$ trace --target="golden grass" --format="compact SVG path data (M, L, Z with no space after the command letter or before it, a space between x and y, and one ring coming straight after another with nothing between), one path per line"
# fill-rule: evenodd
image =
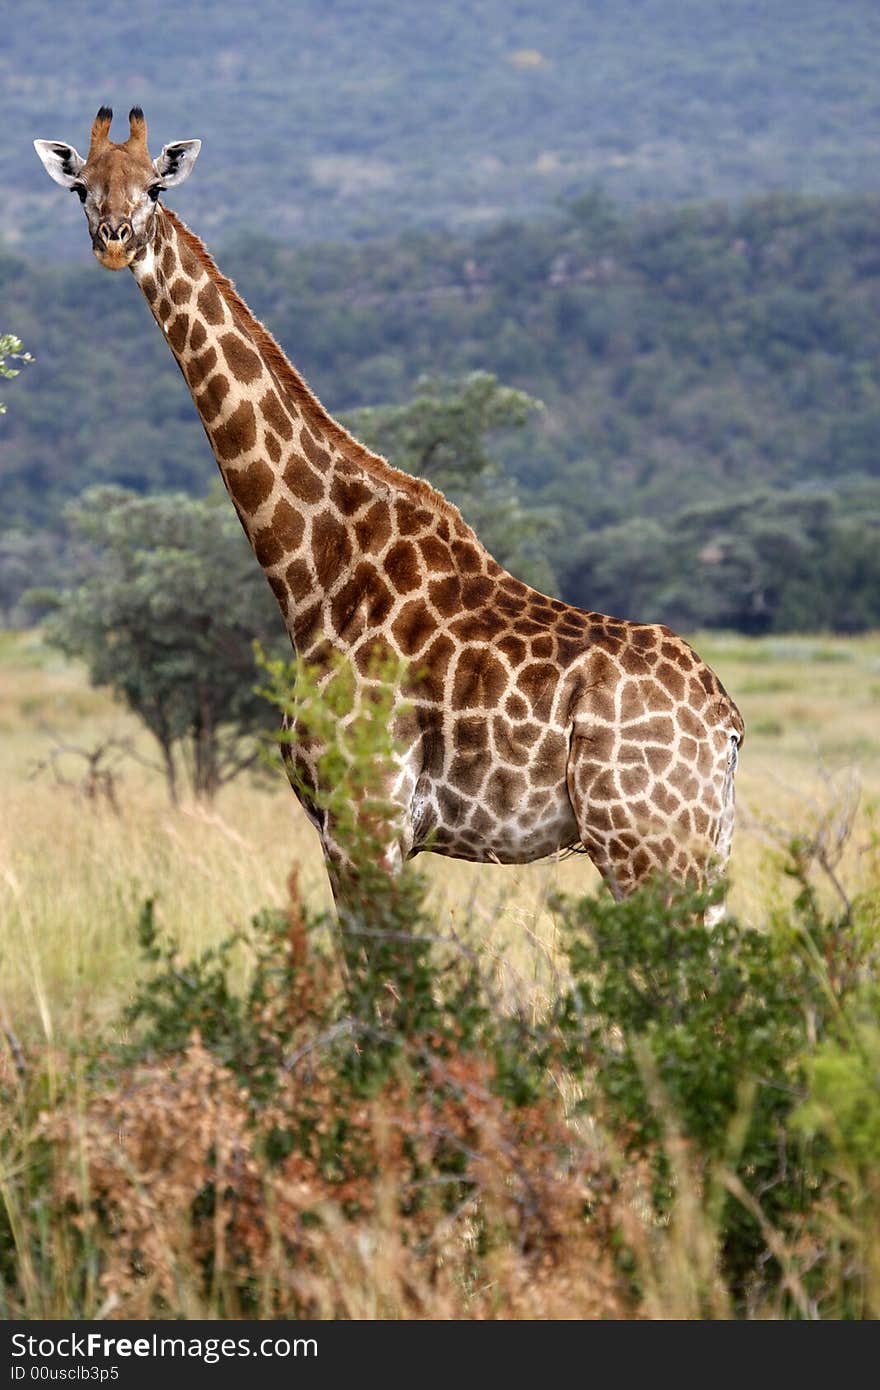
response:
M302 897L313 911L331 907L318 842L280 772L274 786L241 779L223 792L214 808L168 805L162 776L131 760L119 768L116 811L32 771L58 742L89 749L110 735L131 740L143 758L151 751L136 721L102 692L90 689L82 669L47 651L36 634L0 634L0 1025L45 1061L49 1124L73 1126L59 1144L70 1160L66 1198L87 1213L97 1185L120 1162L119 1127L127 1127L126 1163L140 1131L149 1151L164 1122L184 1170L180 1191L157 1187L138 1227L126 1176L123 1210L139 1249L147 1236L167 1242L153 1263L187 1275L181 1306L186 1316L214 1316L220 1304L201 1305L186 1243L192 1199L220 1136L232 1136L235 1104L228 1075L193 1042L182 1062L204 1078L189 1094L159 1068L139 1073L141 1090L113 1092L105 1104L128 1103L131 1114L103 1116L101 1091L90 1097L84 1077L60 1077L71 1055L58 1045L116 1025L121 1005L132 994L138 968L134 923L144 899L155 898L161 924L179 940L184 957L215 943L263 906L284 905L291 862L299 863ZM775 834L809 831L858 778L863 807L840 874L854 892L863 872L858 850L870 833L870 808L880 794L880 637L747 640L711 634L694 642L741 704L748 732L737 785L741 812L733 856L731 906L744 920L762 923L785 881L768 866ZM634 1315L619 1294L608 1236L601 1223L581 1227L561 1201L567 1190L546 1173L546 1199L558 1202L560 1230L578 1236L558 1246L564 1257L537 1267L523 1255L520 1238L499 1242L490 1282L470 1292L456 1270L467 1243L443 1247L438 1283L402 1239L395 1191L377 1186L374 1215L354 1242L332 1195L310 1249L317 1316L573 1318ZM618 1174L621 1192L613 1214L637 1260L643 1293L637 1317L730 1317L733 1306L719 1276L716 1228L675 1127L659 1099L679 1195L668 1223L651 1220L645 1173L617 1156L615 1141L584 1118L572 1122L585 1147ZM501 985L539 1010L555 983L557 944L545 901L549 888L575 894L596 890L598 877L585 858L519 868L468 865L426 854L421 863L443 923L478 931L494 956ZM18 1250L16 1307L28 1317L78 1316L80 1274L70 1228L51 1229L46 1268L32 1267L33 1217L17 1195L18 1173L38 1160L24 1121L0 1186ZM481 1168L482 1197L500 1230L509 1214L510 1176L496 1160L505 1147L491 1130L494 1112L480 1102L470 1117L492 1159ZM105 1249L105 1288L86 1288L84 1303L104 1316L122 1315L133 1286L125 1242L115 1238ZM265 1252L266 1316L273 1316L272 1282L304 1277L278 1247ZM287 1190L274 1170L258 1179L273 1184L270 1202L288 1201L287 1232L306 1196L298 1179ZM17 1043L0 1051L10 1095L14 1092ZM84 767L72 752L58 763L63 776L75 784ZM176 1108L185 1099L192 1113L185 1127ZM557 1083L569 1100L572 1080L561 1074ZM252 1137L246 1124L236 1142L245 1147ZM52 1110L55 1085L67 1101ZM100 1123L88 1131L89 1105ZM775 1302L759 1311L780 1316Z
M161 776L131 761L121 766L118 783L119 816L54 783L51 773L29 775L57 741L88 748L109 734L133 739L141 755L150 755L150 744L131 715L89 686L83 670L44 648L37 633L0 635L0 777L3 786L0 847L0 1008L25 1031L37 1024L48 1036L112 1018L131 990L136 957L134 927L141 902L155 897L160 920L188 953L212 944L263 906L283 904L291 863L300 864L303 896L313 910L329 909L330 898L317 839L280 772L274 785L241 779L223 791L213 810L191 804L170 808ZM748 730L737 783L741 813L731 867L731 908L748 921L764 915L769 884L767 822L801 830L832 801L849 778L859 778L865 807L880 797L880 635L850 639L819 637L756 640L710 634L694 641L742 707ZM537 1002L552 983L555 925L543 906L549 888L575 894L596 891L598 876L584 857L518 868L471 865L426 854L420 862L435 902L452 925L475 924L497 959L500 981L534 989ZM72 754L60 766L71 781L81 775L83 766ZM857 834L848 869L850 882L858 881Z

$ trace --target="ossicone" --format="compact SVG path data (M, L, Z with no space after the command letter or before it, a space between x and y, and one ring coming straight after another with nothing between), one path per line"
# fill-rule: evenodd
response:
M143 110L136 104L129 113L130 134L126 143L129 147L136 145L141 146L146 150L147 140L147 128Z
M99 109L91 127L89 157L92 158L109 140L109 132L113 116L112 108L103 104Z

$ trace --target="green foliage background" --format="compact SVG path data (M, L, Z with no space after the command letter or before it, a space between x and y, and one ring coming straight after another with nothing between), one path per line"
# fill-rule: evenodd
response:
M205 140L198 181L189 186L182 211L217 244L238 230L271 229L284 243L383 235L401 227L470 227L542 211L598 182L627 203L741 196L786 188L808 193L838 193L876 187L877 123L876 73L880 64L880 13L872 0L606 0L449 0L425 7L399 0L259 0L246 11L232 0L159 1L142 10L121 0L79 0L60 7L54 0L30 0L4 28L0 81L7 96L0 164L4 193L0 229L59 255L58 213L49 214L51 192L29 146L35 136L83 144L96 107L107 101L123 115L135 101L146 111L154 146L194 135ZM75 199L70 201L65 255L84 254Z
M439 421L458 445L461 422L442 411L443 380L485 371L545 404L514 432L493 432L498 413L479 417L455 466L438 480L493 545L512 504L538 525L539 541L503 556L512 566L578 605L683 627L726 626L749 632L827 628L854 632L880 623L880 248L877 198L773 198L628 212L594 191L544 220L503 223L472 237L425 231L359 244L297 248L251 237L220 252L220 260L331 409L344 414L387 403L399 409L352 417L400 465L419 467L418 431ZM215 473L188 393L130 278L102 276L92 267L45 267L9 250L0 255L0 291L6 312L37 361L15 384L15 409L6 417L0 460L5 502L0 528L0 588L10 620L31 544L35 565L46 564L43 532L57 527L63 501L95 482L115 482L142 492L173 489L204 495ZM474 492L465 468L475 446L480 469L494 465L495 482ZM433 377L435 402L419 414L426 372Z
M493 548L517 531L503 558L518 573L582 606L685 626L723 626L753 632L831 627L852 632L880 623L880 453L878 151L880 12L871 1L757 0L561 0L551 7L491 0L418 8L399 0L258 0L248 18L226 0L134 11L120 0L64 6L33 0L5 32L0 68L7 99L0 163L6 197L0 215L0 329L21 335L37 362L20 380L0 438L0 609L6 623L33 619L22 595L30 582L63 583L66 561L56 536L63 502L95 483L205 495L214 472L187 392L130 279L96 274L76 199L61 199L32 154L35 135L84 143L97 104L115 105L120 136L133 101L146 109L153 146L196 135L205 142L195 176L175 201L334 413L416 408L426 373L441 398L447 382L482 372L546 405L515 433L480 439L480 487L467 483L467 445L442 483ZM373 435L403 467L420 464L389 410Z

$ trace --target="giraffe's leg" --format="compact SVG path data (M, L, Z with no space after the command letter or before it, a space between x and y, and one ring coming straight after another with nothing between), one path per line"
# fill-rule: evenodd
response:
M413 802L419 767L417 756L420 744L386 766L384 776L338 782L326 795L319 794L321 745L297 729L293 719L285 717L282 752L291 785L319 837L339 925L334 939L342 976L353 1007L360 1007L374 989L378 978L394 974L394 953L406 954L404 940L412 923L412 900L400 872L414 845Z
M566 773L568 791L583 846L612 894L618 901L631 894L649 875L655 865L645 846L645 827L641 826L620 787L613 770L597 752L592 738L575 734L571 741Z
M723 741L724 766L716 766L716 775L705 780L693 805L674 797L637 762L615 765L597 752L596 742L587 734L577 735L572 738L567 769L568 790L583 845L616 898L626 897L657 874L697 889L717 879L727 863L733 826L733 774L736 764L736 740ZM725 910L718 904L706 912L707 925L712 925Z
M407 808L389 802L383 809L382 821L370 826L362 837L352 833L352 824L346 816L343 826L337 826L332 817L325 814L318 828L339 925L338 941L344 974L349 985L356 971L364 967L381 968L383 960L393 953L393 942L402 940L409 928L405 890L400 875L412 842L412 830Z
M730 856L735 819L735 791L734 782L738 761L739 737L730 735L722 793L722 803L714 845L715 853L709 865L707 875L709 882L717 881L726 871ZM705 922L707 927L715 927L726 914L726 902L723 900L706 909Z
M359 881L357 872L348 857L321 832L324 859L335 907L338 929L336 938L338 956L346 985L350 985L353 972L362 964L365 957L365 933L361 905L363 898L363 884Z
M337 913L336 953L348 1009L354 1017L389 1025L401 1010L418 1009L423 976L424 939L414 927L420 908L420 895L411 878L399 871L403 866L401 847L395 842L369 866L354 864L345 853L332 848L325 857Z

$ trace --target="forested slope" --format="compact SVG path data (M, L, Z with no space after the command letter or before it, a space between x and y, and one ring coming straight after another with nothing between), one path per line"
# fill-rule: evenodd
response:
M543 211L598 184L624 202L736 197L782 189L816 193L877 190L880 129L876 76L880 62L880 8L869 0L553 0L446 0L439 6L404 0L262 0L245 8L234 0L160 0L141 8L122 0L29 0L11 12L0 47L0 86L4 94L4 136L0 149L0 233L52 254L84 257L75 207L67 209L66 236L60 234L57 201L30 149L34 136L83 143L97 105L107 101L123 115L137 101L147 113L153 145L198 135L204 142L198 177L187 191L185 213L216 241L238 229L269 228L285 242L384 234L409 226L462 228Z
M565 595L578 603L693 622L724 622L752 629L817 621L852 628L880 619L880 577L875 573L880 507L880 204L876 198L812 199L784 196L625 213L601 195L586 195L550 218L504 223L473 237L411 232L380 241L299 249L251 237L232 244L218 258L326 402L335 412L406 397L421 373L451 377L482 368L544 400L546 411L497 446L530 503L557 509L554 568ZM1 458L5 525L55 525L63 501L94 481L120 481L139 489L207 490L215 471L187 391L130 277L108 277L92 266L44 267L8 250L0 259L0 290L7 319L38 359L15 383L15 409L5 419ZM816 563L845 562L846 574L821 578L827 611L815 608ZM802 568L807 591L780 595Z

